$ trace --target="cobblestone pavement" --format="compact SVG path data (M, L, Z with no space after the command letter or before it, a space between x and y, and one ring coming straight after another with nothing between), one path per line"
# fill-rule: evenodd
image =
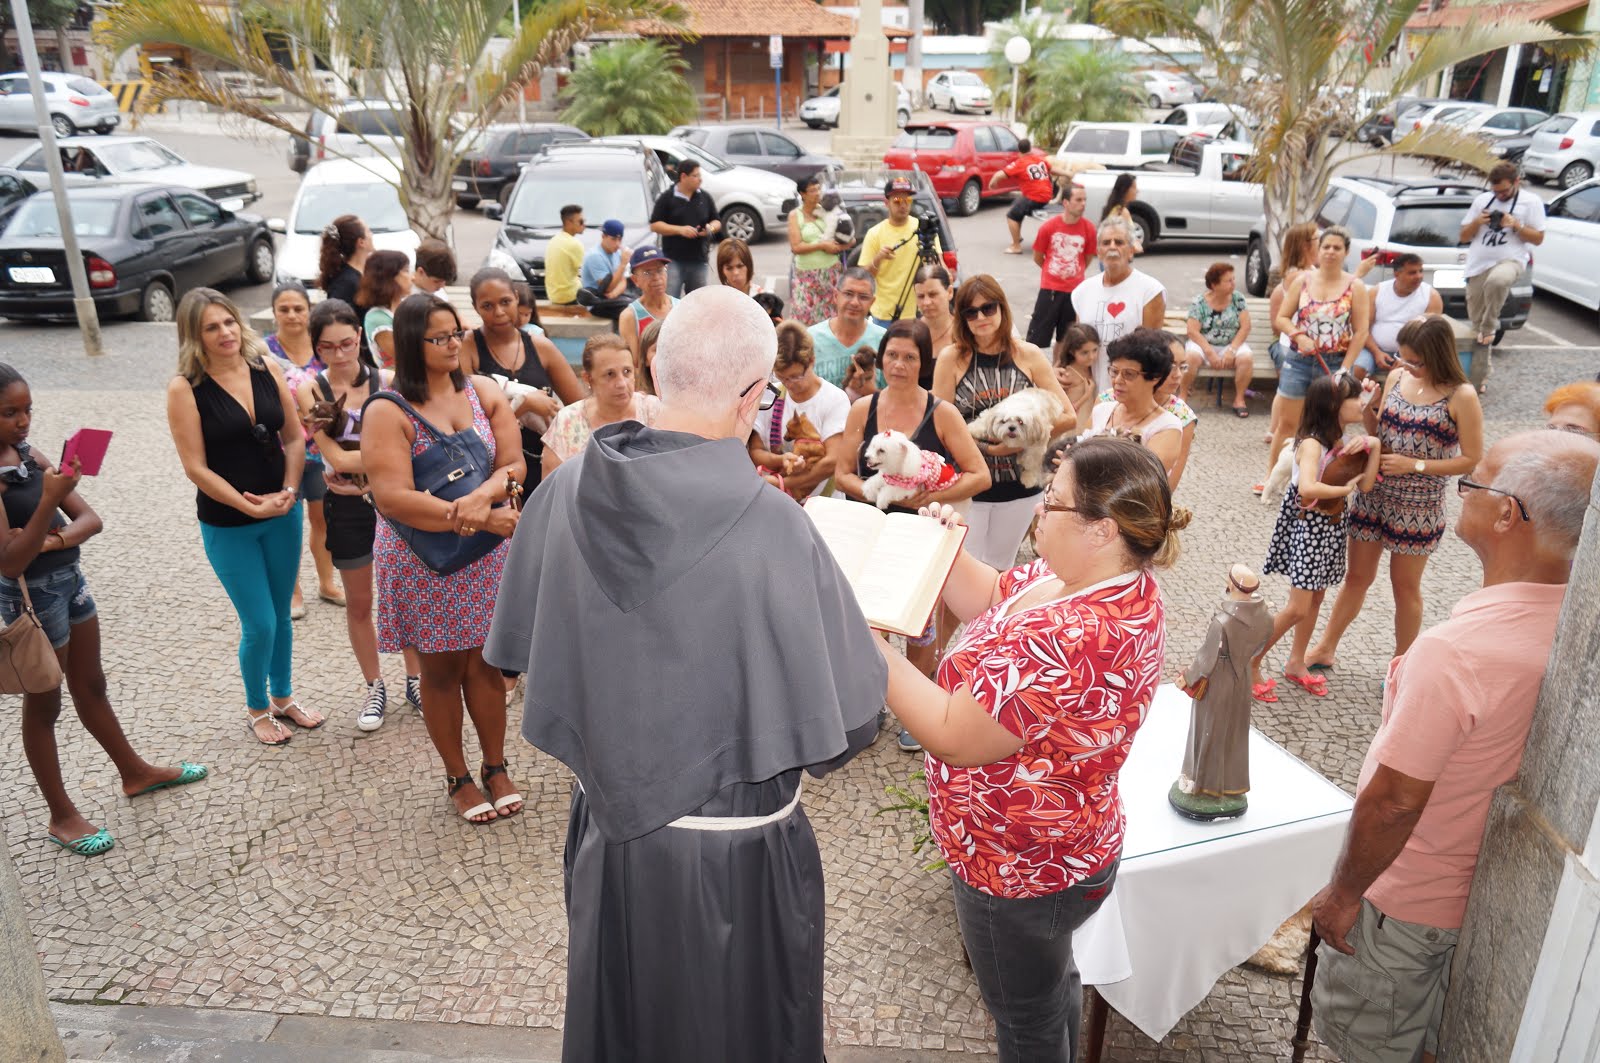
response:
M105 472L82 490L107 527L85 550L83 564L98 601L112 696L136 746L154 758L203 760L214 773L205 783L126 802L109 763L68 714L59 729L66 775L84 813L116 834L117 849L100 859L77 859L43 843L46 812L22 760L14 701L0 730L0 784L10 848L24 885L47 981L54 999L557 1028L562 1020L564 933L559 871L569 783L558 764L517 742L510 758L528 810L512 822L476 829L449 814L439 767L420 720L407 709L369 736L354 727L360 689L339 610L310 597L310 617L296 625L296 692L331 715L329 725L273 750L247 740L235 661L237 623L201 551L192 498L167 436L161 390L175 358L171 326L117 324L105 333L113 354L89 364L71 330L7 328L3 358L20 366L35 388L34 441L51 452L80 425L116 430ZM827 1013L832 1045L991 1053L991 1026L961 958L947 885L907 849L913 824L901 814L878 815L887 785L903 782L916 763L885 740L808 792L807 807L822 844L829 894ZM1265 399L1244 422L1208 405L1179 499L1198 511L1180 565L1162 578L1171 624L1171 668L1195 650L1227 562L1260 563L1275 511L1248 494L1264 465ZM1345 643L1325 700L1290 688L1256 715L1261 730L1350 790L1378 716L1380 681L1391 649L1390 594L1381 580ZM1237 969L1158 1046L1112 1015L1108 1059L1176 1061L1286 1058L1296 989L1290 979ZM1522 350L1501 358L1487 410L1491 439L1542 423L1539 402L1551 386L1595 372L1595 349ZM1480 575L1472 554L1450 535L1426 571L1427 623L1437 623ZM1281 598L1286 585L1273 576L1267 592ZM398 693L399 661L385 666ZM301 584L315 590L308 557Z

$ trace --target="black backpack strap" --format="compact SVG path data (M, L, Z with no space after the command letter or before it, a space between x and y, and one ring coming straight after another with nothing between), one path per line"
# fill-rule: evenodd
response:
M330 402L335 401L336 397L324 371L320 371L316 374L315 379L319 392L324 400Z
M405 411L436 440L442 442L448 438L447 434L440 431L418 412L413 405L397 392L390 390L379 390L372 394L362 405L362 414L364 419L368 408L376 401L385 400L395 403Z
M930 391L928 396L930 400L926 408L924 416L910 436L913 442L920 437L921 432L929 423L940 400Z

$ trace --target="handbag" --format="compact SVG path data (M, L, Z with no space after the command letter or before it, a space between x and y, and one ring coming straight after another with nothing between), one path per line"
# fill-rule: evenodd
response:
M413 482L417 490L445 501L454 501L468 495L488 480L493 470L486 444L472 427L448 435L436 428L397 392L379 391L369 398L364 406L379 400L392 401L406 411L435 441L435 445L412 457ZM385 515L384 519L424 565L436 575L447 576L468 566L487 555L505 539L501 536L481 530L467 537L450 531L438 532L419 530Z
M58 657L33 608L25 579L19 576L18 581L23 600L23 612L0 632L0 694L45 694L60 686L63 674Z

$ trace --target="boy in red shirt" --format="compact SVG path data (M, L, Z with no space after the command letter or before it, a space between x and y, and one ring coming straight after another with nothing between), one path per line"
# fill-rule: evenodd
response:
M1021 224L1022 220L1034 211L1046 207L1054 197L1054 188L1047 158L1043 152L1034 150L1030 140L1021 139L1018 146L1019 156L1002 170L997 172L991 178L989 184L992 188L1004 177L1013 177L1019 180L1021 194L1014 201L1006 216L1012 242L1005 250L1009 254L1021 254L1023 250Z
M1076 319L1071 297L1073 290L1084 280L1087 264L1097 253L1097 238L1095 225L1083 216L1086 204L1086 193L1081 185L1073 183L1068 188L1063 201L1063 214L1051 217L1040 228L1033 242L1033 259L1041 267L1040 288L1027 333L1027 341L1048 352Z

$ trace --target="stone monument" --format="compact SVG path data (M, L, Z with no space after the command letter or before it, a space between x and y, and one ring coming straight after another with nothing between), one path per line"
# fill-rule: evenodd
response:
M890 69L888 43L883 30L881 0L861 0L855 35L851 42L847 72L841 91L839 125L833 136L833 151L848 168L877 168L897 132L895 117L897 97Z

